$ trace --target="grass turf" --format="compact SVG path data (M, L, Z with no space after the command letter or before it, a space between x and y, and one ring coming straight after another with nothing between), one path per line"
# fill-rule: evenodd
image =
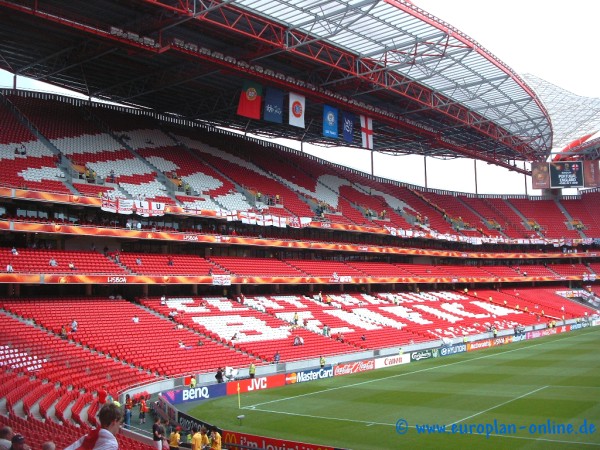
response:
M499 347L318 381L291 385L242 395L240 411L236 395L205 402L190 408L189 414L225 428L242 432L357 450L408 448L423 449L561 449L600 448L600 328L583 330ZM405 420L408 427L405 434L399 434L396 429L398 420ZM242 425L236 419L239 414L246 415ZM446 426L444 434L435 425ZM572 424L574 430L569 433L568 424Z

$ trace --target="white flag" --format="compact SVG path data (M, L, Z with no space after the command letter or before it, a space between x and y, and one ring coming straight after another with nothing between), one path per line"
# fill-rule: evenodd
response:
M305 97L301 95L293 93L289 93L289 124L296 127L305 128Z
M361 130L362 142L362 147L366 149L373 149L373 130L372 119L362 115L360 117Z

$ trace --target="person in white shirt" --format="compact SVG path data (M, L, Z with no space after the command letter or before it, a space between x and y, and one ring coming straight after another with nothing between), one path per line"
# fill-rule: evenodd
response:
M6 272L9 273L13 273L14 271L13 267L11 263L8 263L6 267Z
M116 437L120 430L121 425L123 421L123 415L122 410L113 403L107 403L101 409L99 413L99 419L101 427L91 431L69 446L64 450L74 450L82 448L90 448L94 450L119 450L119 445Z

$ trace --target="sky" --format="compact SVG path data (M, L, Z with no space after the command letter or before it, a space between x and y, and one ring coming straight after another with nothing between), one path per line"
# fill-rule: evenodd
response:
M519 74L529 73L552 83L577 95L600 98L600 84L597 73L598 57L597 21L600 16L600 0L571 0L567 2L558 2L547 0L412 0L412 3L465 33ZM541 195L540 191L532 190L530 178L480 161L476 162L476 172L472 160L461 159L443 160L413 156L394 156L375 153L373 159L374 175L436 189L484 194L518 194ZM304 145L301 150L324 159L370 173L371 169L371 155L369 151L339 147L323 149ZM55 87L47 87L19 78L16 83L18 88L63 92ZM13 75L0 72L0 87L13 87ZM298 142L286 142L290 147L301 149ZM574 193L571 189L564 194Z

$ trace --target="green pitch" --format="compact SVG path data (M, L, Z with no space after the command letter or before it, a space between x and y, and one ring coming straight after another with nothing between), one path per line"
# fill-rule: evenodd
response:
M242 432L357 450L409 448L416 449L600 449L600 327L468 353L450 356L352 375L243 394L240 411L236 395L206 402L192 408L190 414L225 428ZM236 417L241 414L246 416L241 426Z

